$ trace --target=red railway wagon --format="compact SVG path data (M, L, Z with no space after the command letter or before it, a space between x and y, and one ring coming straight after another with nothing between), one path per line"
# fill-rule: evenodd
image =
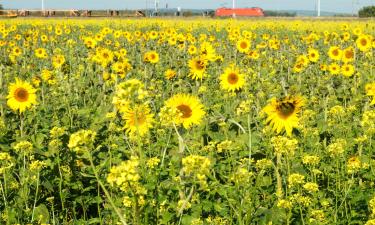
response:
M236 16L253 17L262 17L264 16L264 12L263 9L259 8L255 7L257 8L234 8L236 9L228 8L218 8L215 12L215 16L222 17L226 17L233 16L234 13Z

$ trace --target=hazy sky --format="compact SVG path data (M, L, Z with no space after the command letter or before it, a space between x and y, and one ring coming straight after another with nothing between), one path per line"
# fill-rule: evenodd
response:
M153 0L45 0L46 8L75 9L107 9L111 8L122 9L139 9L153 6ZM275 10L297 9L302 10L315 10L316 6L317 0L237 0L237 7L260 7L264 9ZM178 7L195 9L202 8L212 9L223 6L230 7L232 4L232 0L160 0L160 8L165 8L167 3L169 8L174 8ZM344 12L351 13L354 8L355 13L360 8L367 5L375 5L375 0L321 0L321 5L322 11L339 12ZM22 8L35 9L41 7L41 0L0 0L0 3L6 8L18 9Z

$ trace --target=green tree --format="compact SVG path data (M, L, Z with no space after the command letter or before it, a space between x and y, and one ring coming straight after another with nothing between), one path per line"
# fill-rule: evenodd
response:
M359 17L375 17L375 6L366 6L359 10L358 15L359 13Z

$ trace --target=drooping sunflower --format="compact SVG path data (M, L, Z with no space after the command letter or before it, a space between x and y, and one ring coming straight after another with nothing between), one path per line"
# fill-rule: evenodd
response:
M172 109L177 109L179 113L179 115L175 118L174 122L177 124L181 124L187 129L193 126L194 125L198 125L200 124L202 119L205 114L204 107L200 100L195 96L188 94L176 94L166 101L165 106Z
M65 57L63 55L59 54L52 56L52 64L54 67L55 68L61 68L61 67L65 62Z
M353 47L349 47L343 50L343 52L342 60L345 64L346 63L354 61L355 53Z
M240 70L233 65L229 66L231 67L226 68L224 72L220 77L220 82L221 88L230 92L234 92L239 90L243 88L246 82L245 77L245 75L240 73Z
M207 60L200 58L195 58L188 61L190 62L188 63L190 70L189 76L193 79L196 80L200 79L201 81L206 75Z
M17 78L16 79L15 83L11 83L9 87L9 92L7 98L7 104L12 110L17 111L17 110L21 113L22 113L28 108L29 108L37 103L36 98L36 91L30 83L26 82L23 81Z
M304 99L299 96L288 96L282 99L272 98L267 106L264 107L262 111L267 114L266 124L268 123L276 133L281 133L285 129L287 135L291 136L293 128L297 127L299 123L298 113L301 111L301 108L304 104Z
M202 58L208 61L212 62L216 60L217 56L215 48L213 47L211 43L205 41L204 43L203 41L200 47L200 52L201 58Z
M372 101L371 101L370 105L375 105L375 81L374 83L370 83L366 84L365 89L366 91L366 95L369 96L373 97Z
M137 136L142 137L149 133L149 129L153 127L154 119L154 114L152 114L150 108L146 105L140 104L142 105L135 105L134 107L130 108L130 107L125 109L122 116L125 121L124 129L125 128L127 133L132 137L136 137Z
M171 69L167 69L165 72L165 74L164 74L166 79L170 80L174 78L176 76L177 72L175 70Z

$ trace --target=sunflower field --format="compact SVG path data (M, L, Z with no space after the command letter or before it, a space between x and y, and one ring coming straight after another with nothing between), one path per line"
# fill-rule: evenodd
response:
M258 224L272 225L291 224L358 224L375 225L375 21L284 20L144 19L47 19L0 20L0 224L120 224L124 225L159 224L203 225Z

